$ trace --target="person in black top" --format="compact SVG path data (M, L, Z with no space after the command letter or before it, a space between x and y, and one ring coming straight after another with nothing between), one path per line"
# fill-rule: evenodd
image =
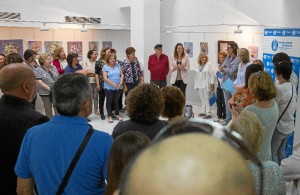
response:
M0 87L4 95L0 98L0 154L1 158L0 169L0 181L1 185L0 190L0 194L16 194L16 189L17 177L14 172L14 168L19 152L23 137L29 128L48 121L49 119L45 116L35 111L30 103L36 96L36 77L32 70L29 66L22 64L11 64L4 67L0 70Z

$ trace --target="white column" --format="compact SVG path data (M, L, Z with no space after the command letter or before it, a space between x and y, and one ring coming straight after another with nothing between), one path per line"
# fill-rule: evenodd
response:
M145 82L150 82L150 75L148 69L148 58L154 51L154 46L158 43L160 43L160 0L131 0L131 46L136 49L136 55L143 67L145 75Z

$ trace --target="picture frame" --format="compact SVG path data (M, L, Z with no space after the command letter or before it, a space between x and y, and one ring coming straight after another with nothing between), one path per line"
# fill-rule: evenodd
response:
M222 51L226 52L227 54L227 45L228 43L232 43L234 41L218 41L218 53ZM220 63L218 58L218 54L217 56L217 60L220 65Z

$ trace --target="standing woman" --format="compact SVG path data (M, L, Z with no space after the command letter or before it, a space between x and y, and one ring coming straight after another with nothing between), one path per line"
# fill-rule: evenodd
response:
M217 109L217 113L218 119L215 119L214 122L217 122L224 123L226 116L226 105L225 103L223 90L221 87L222 77L222 73L219 72L221 71L217 71L216 75L217 77L217 86L216 95L217 95L216 99ZM218 54L219 67L222 65L225 60L226 56L227 58L227 53L223 51L220 51Z
M100 115L98 108L99 103L98 102L98 91L96 86L95 73L95 65L98 55L96 50L89 50L87 54L87 57L88 59L84 61L82 65L84 70L85 70L89 79L90 84L92 88L93 94L94 108L94 112L96 115Z
M215 74L214 72L212 63L208 61L208 57L205 53L201 53L198 58L198 65L199 71L196 72L195 79L195 89L199 90L201 108L200 112L199 117L204 117L202 118L207 119L211 118L211 108L209 102L209 98L211 94L214 90Z
M235 88L244 87L245 85L245 73L247 68L250 64L249 59L249 52L246 48L242 48L237 51L237 56L240 61L240 64L238 66L237 78L236 79L234 82Z
M67 59L68 65L64 70L64 74L71 73L80 73L84 74L84 72L82 67L79 63L78 65L78 54L76 53L72 53L72 52L68 54Z
M66 55L63 48L61 47L56 47L56 48L53 53L53 59L54 59L52 63L57 69L58 72L61 76L64 72L64 68L66 68L68 64L66 60Z
M240 61L237 57L237 53L238 47L237 43L233 42L231 42L227 44L227 49L228 55L223 63L219 68L219 71L223 73L223 77L222 80L221 85L227 81L229 78L233 83L236 78L238 67L239 63L240 65ZM228 104L228 100L232 97L232 92L230 92L227 88L227 90L223 88L224 98L226 106L226 124L228 124L231 119L231 114L230 109Z
M177 43L175 47L174 54L173 58L172 56L171 71L171 79L170 81L172 85L178 87L183 93L185 95L186 88L188 81L188 71L190 68L190 64L188 56L188 54L186 54L185 55L183 46L181 43Z
M103 47L100 53L100 58L97 62L96 60L95 69L95 77L97 90L99 91L99 107L100 115L102 120L105 120L104 109L105 93L104 86L104 82L102 74L102 69L105 64L107 64L105 59L106 57L106 55L110 54L110 49L107 47L104 48Z
M122 83L123 85L123 74L119 64L116 63L116 55L107 54L106 59L107 64L104 65L102 71L104 83L104 87L106 98L106 107L108 114L108 122L113 124L112 105L114 105L115 112L115 116L117 120L121 121L124 119L123 118L119 116L119 110L118 101L123 88Z
M50 100L50 95L51 87L58 78L59 77L59 73L57 71L56 67L55 67L51 65L52 59L50 55L48 54L42 54L39 58L39 62L41 66L37 68L36 72L37 76L37 81L39 85L39 87L38 91L44 105L46 116L51 119L53 115L52 108L52 103Z

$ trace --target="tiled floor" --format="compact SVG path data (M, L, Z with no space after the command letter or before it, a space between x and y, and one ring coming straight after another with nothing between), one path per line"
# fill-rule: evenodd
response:
M94 128L95 129L100 130L106 132L110 134L112 133L113 129L118 122L119 121L114 121L114 123L108 123L107 116L105 120L101 120L100 116L94 114L94 113L89 116L89 119L91 119L90 125L91 124ZM36 107L38 111L44 114L45 114L43 104L41 99L38 95ZM217 118L216 115L216 105L214 104L212 108L212 118L206 120L213 120ZM195 118L200 118L198 117L199 111L199 106L195 105L193 105L193 111L195 115ZM121 113L121 116L125 119L123 120L127 120L129 119L127 115L123 113ZM106 110L104 107L105 111L105 115L106 114ZM163 119L165 118L160 118Z

